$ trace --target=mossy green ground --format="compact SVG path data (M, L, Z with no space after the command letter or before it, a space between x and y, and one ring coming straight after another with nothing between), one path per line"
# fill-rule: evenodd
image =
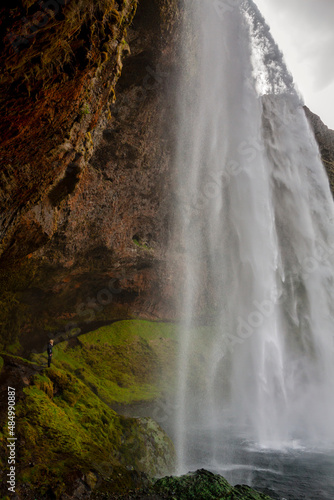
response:
M171 441L153 420L147 418L131 419L117 415L111 408L112 404L128 404L140 401L152 401L171 390L175 372L176 325L144 321L121 321L80 336L71 338L54 346L51 368L47 368L47 353L33 354L28 367L35 367L35 372L28 385L22 388L23 396L17 406L16 413L20 463L19 483L30 485L42 494L51 486L57 495L63 492L68 482L67 474L77 471L94 471L98 478L112 476L116 467L123 468L130 467L150 475L163 474L171 467L174 459L174 451ZM16 363L26 366L26 361L12 356ZM3 434L2 445L6 441Z
M16 408L16 427L18 466L18 489L24 484L44 495L51 486L57 497L65 491L72 474L95 474L96 478L107 478L113 475L116 469L125 470L129 467L151 475L161 475L173 466L174 452L172 443L155 422L148 418L140 419L119 416L79 379L67 371L54 367L42 369L36 364L36 371L29 383L18 397ZM2 451L1 455L6 455L6 423L0 438ZM20 359L15 357L15 362L20 364Z
M173 392L175 379L176 335L177 327L171 324L134 320L132 321L121 321L94 331L55 345L53 352L52 365L58 368L65 369L76 376L105 402L110 405L115 404L127 404L145 401L152 401L167 392ZM33 355L33 360L42 364L46 363L46 354Z

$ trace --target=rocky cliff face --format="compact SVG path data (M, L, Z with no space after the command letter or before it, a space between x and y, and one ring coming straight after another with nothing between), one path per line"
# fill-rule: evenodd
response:
M125 60L122 75L116 88L117 94L116 102L109 108L109 114L102 120L96 133L98 144L83 173L75 193L59 205L58 227L52 240L38 255L53 265L59 265L76 274L90 274L93 282L100 273L99 280L105 283L116 277L133 314L138 312L154 318L165 314L160 308L162 272L165 276L165 255L169 230L170 158L168 139L163 131L168 118L168 108L165 91L172 71L171 67L174 63L172 47L166 43L162 9L158 3L142 2L132 25L128 32L128 37L131 53ZM138 297L145 290L145 298Z
M308 107L305 106L304 108L307 117L314 131L315 136L318 143L323 163L327 171L330 183L332 193L334 194L334 130L329 129L321 120L320 117L311 112Z
M175 33L179 13L176 0L143 0L137 8L136 0L119 3L99 0L92 8L83 0L77 7L68 2L46 7L47 23L25 42L22 37L28 25L32 28L40 9L29 1L14 8L2 8L5 19L2 60L3 67L1 112L5 118L2 122L5 140L1 149L2 211L2 277L0 287L0 301L7 304L2 313L2 344L9 346L19 336L24 346L35 345L46 330L65 333L76 325L89 330L95 323L136 315L153 318L172 317L165 260L169 228L170 158L168 134L161 132L169 118L170 103L166 99L176 58L177 37L171 35Z
M1 101L0 105L2 142L0 151L2 188L0 202L2 215L1 226L1 250L6 250L15 231L19 237L28 221L21 221L22 216L39 203L46 213L42 214L35 212L30 229L33 234L25 241L21 239L20 249L16 247L9 254L22 257L29 247L33 250L51 234L52 228L48 219L44 235L38 233L38 214L47 219L60 197L66 197L66 191L71 192L78 181L84 160L89 157L91 134L107 101L112 93L121 70L123 52L127 50L126 30L136 12L137 0L128 0L121 2L102 0L92 3L84 1L54 0L42 2L23 0L1 6ZM42 197L49 192L51 186L55 186L64 178L61 195L55 193L47 206Z

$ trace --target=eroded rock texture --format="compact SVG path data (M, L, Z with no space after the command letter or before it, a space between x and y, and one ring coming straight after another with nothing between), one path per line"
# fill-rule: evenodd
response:
M120 74L123 52L127 50L126 30L136 12L137 0L126 0L122 3L114 0L99 0L95 2L64 0L39 1L27 0L5 2L0 10L1 18L1 79L0 83L1 99L0 105L2 142L0 152L2 189L0 194L1 224L1 247L3 251L9 245L15 230L19 236L26 230L26 221L20 222L21 216L38 203L43 203L43 197L59 179L68 175L67 168L77 168L79 172L83 159L89 157L91 134ZM19 251L16 245L9 253L20 257L28 250L30 241L25 245L22 240ZM73 178L65 182L69 192L75 183ZM43 218L39 220L41 234L43 227Z
M172 82L173 67L176 63L177 39L175 35L179 16L177 2L173 0L141 1L133 20L137 1L119 2L101 1L92 6L83 1L75 7L70 2L49 18L47 33L38 30L30 44L20 46L17 54L13 48L13 39L6 35L2 87L7 94L2 103L6 132L2 150L2 265L1 300L9 304L2 313L3 345L11 345L18 337L25 350L38 344L47 329L54 334L67 331L77 325L87 330L99 323L135 315L152 318L173 317L165 258L169 230L170 159L169 138L173 132L168 89ZM32 4L4 10L10 29L20 34L22 12L33 17L37 7ZM57 37L57 44L67 44L66 55L61 47L59 59L48 49L44 68L43 50L47 34ZM14 83L10 82L10 76L19 60L24 62L30 82L25 83L25 74L16 69ZM67 34L61 28L63 22L74 29ZM36 77L39 63L46 76ZM39 62L28 72L29 64L37 58Z

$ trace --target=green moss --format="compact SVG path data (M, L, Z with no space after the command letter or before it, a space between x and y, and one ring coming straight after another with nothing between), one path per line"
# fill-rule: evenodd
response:
M2 357L0 355L0 373L1 373L4 363L4 361Z
M153 475L162 473L169 468L174 457L173 447L170 441L157 425L149 419L131 419L119 416L85 385L72 374L58 368L52 367L34 376L33 384L23 389L24 397L19 400L16 409L16 417L20 424L16 430L19 444L20 464L19 482L27 483L38 490L40 494L44 494L51 484L58 497L65 489L64 478L70 471L77 470L85 471L94 470L101 472L102 464L107 464L105 475L112 474L113 467L128 466Z
M90 108L88 103L84 103L81 108L80 111L80 116L83 116L91 113Z
M135 245L139 248L144 250L151 251L152 249L148 247L149 246L145 243L143 243L139 242L136 238L132 238L134 239L132 240Z
M217 475L217 476L207 471L202 470L194 473L190 473L180 477L166 477L159 480L155 483L154 490L157 493L169 496L172 491L174 496L179 500L188 500L192 499L196 500L199 498L209 500L224 498L231 493L233 487L222 477Z
M53 385L51 381L48 377L44 375L36 374L34 378L34 385L39 389L43 391L49 398L53 398Z
M18 339L16 339L15 343L11 344L12 345L7 346L7 351L12 354L16 354L20 352L21 348L21 345Z
M260 493L247 486L241 486L233 487L221 476L202 469L195 472L179 477L167 477L157 480L152 489L154 493L164 495L164 498L183 500L219 500L271 500L268 496Z
M39 369L39 366L34 361L28 360L19 356L9 354L6 352L1 352L0 350L0 356L1 354L3 360L3 364L5 364L5 358L7 358L15 364L19 364L29 368L35 369Z
M73 339L57 344L53 351L53 363L55 367L66 369L77 377L104 401L109 404L118 403L126 404L141 401L150 401L155 399L168 389L167 384L173 388L174 376L174 366L176 347L176 325L137 320L139 321L121 321L81 336L77 340ZM40 364L46 363L46 354L34 355L32 359Z
M77 377L103 400L110 405L119 404L130 404L138 402L149 402L175 393L177 381L175 376L176 372L176 356L178 339L181 327L175 324L140 320L128 320L117 322L94 331L56 344L53 351L53 366L69 371ZM208 374L205 372L203 360L209 356L207 337L211 334L211 327L207 326L192 327L191 362L189 369L189 385L198 394L206 391ZM32 355L32 360L41 365L46 364L47 360L46 353Z

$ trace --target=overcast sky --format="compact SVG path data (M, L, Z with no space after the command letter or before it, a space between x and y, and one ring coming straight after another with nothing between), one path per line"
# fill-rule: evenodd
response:
M326 125L334 130L334 0L254 0L271 28L271 32L282 51L288 66L294 78L297 87L304 98L306 104L314 113L318 114Z

